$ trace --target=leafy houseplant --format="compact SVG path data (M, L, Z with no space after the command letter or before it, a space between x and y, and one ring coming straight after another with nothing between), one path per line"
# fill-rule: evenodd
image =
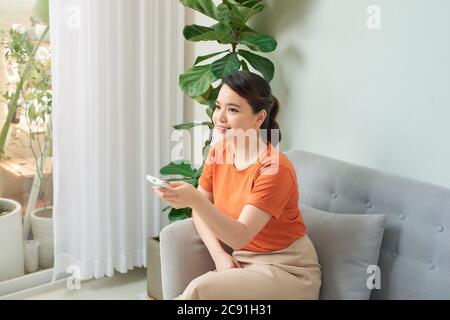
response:
M21 147L29 149L35 161L36 172L28 201L27 213L24 219L24 239L28 237L30 222L34 239L39 241L39 267L44 268L50 268L53 264L53 216L52 207L47 205L46 191L48 179L52 176L45 171L47 160L51 165L52 147L52 135L51 118L52 106L50 49L42 44L37 50L28 79L22 88L21 97L18 103L23 110L23 118L26 123L29 140L26 146L23 140L12 133L13 143ZM23 69L30 60L29 53L26 48L31 46L31 40L26 36L21 34L14 30L10 30L6 53L11 65L15 65L18 70ZM35 208L38 198L44 204L43 208ZM21 55L12 55L18 51ZM6 98L12 98L6 94Z
M247 22L256 14L262 11L265 7L262 0L224 0L217 6L210 0L180 0L181 4L197 11L213 19L218 22L211 26L189 25L185 26L183 32L185 39L193 42L206 41L216 41L220 44L230 47L225 50L197 57L192 68L179 76L179 86L188 96L206 107L206 113L211 121L198 123L184 123L173 126L177 130L183 130L192 128L196 126L206 126L211 130L209 138L205 143L202 150L203 156L203 165L198 169L194 169L189 162L185 161L172 162L160 170L160 174L170 176L175 175L183 178L170 178L169 181L186 181L197 187L212 138L212 117L215 107L215 101L218 95L220 80L239 70L249 70L249 65L263 76L269 83L274 75L274 64L268 59L251 51L270 53L276 49L277 43L272 36L259 33L248 26ZM171 208L169 214L169 221L181 220L191 216L191 208L174 209L169 206L163 209L163 212ZM237 48L243 45L245 49Z
M37 42L33 44L25 33L11 29L9 34L14 45L11 48L10 55L20 63L21 67L19 70L19 80L15 87L15 90L11 93L7 92L3 96L7 102L8 112L7 116L0 133L0 161L4 153L4 149L9 130L17 111L19 104L19 100L28 84L31 75L36 68L36 55L44 39L47 35L49 30L48 0L36 0L33 9L33 23L38 22L46 25L45 29L40 36Z
M12 88L3 94L8 109L8 113L6 119L1 128L0 137L0 162L4 153L4 149L10 126L18 117L18 107L26 107L29 100L37 100L42 102L47 99L43 97L48 93L41 90L45 81L42 71L46 69L44 65L39 65L40 62L36 58L41 45L48 33L48 0L38 0L34 2L32 21L34 25L37 22L46 25L37 39L30 39L28 34L18 29L12 28L6 35L5 40L2 44L6 46L6 60L14 61L16 67L18 72L18 79L12 86ZM0 233L1 243L7 244L4 250L0 250L0 281L23 275L24 271L23 241L22 226L22 207L19 203L9 199L0 198ZM33 108L28 108L27 119L38 120L40 112ZM35 88L35 90L30 90L30 88Z
M5 60L13 76L6 90L2 94L2 100L6 103L8 112L0 134L0 162L4 154L4 149L11 124L16 124L20 122L20 114L24 113L30 140L29 147L36 161L36 171L40 182L46 183L43 172L43 166L46 157L51 156L51 90L50 51L42 44L48 35L49 27L49 21L48 0L35 0L30 18L34 28L27 30L20 26L12 26L8 32L3 32L1 45L5 48ZM13 144L19 144L23 141L12 134ZM42 143L38 137L43 134L45 139ZM46 195L40 194L41 197Z
M21 86L20 97L16 104L16 112L23 109L24 117L29 135L29 142L26 146L21 138L12 135L12 143L24 148L29 148L35 160L36 166L36 173L40 181L45 183L47 179L44 175L44 171L43 167L45 160L51 156L51 105L52 101L51 86L51 77L50 50L44 46L39 47L33 59L30 58L30 48L32 48L32 42L27 34L16 29L11 28L4 41L5 51L5 58L11 68L20 71L31 65L27 81ZM7 103L11 104L15 94L13 90L6 90L3 96ZM11 81L10 88L18 90L18 82ZM45 198L43 191L39 196ZM43 139L39 138L43 135Z

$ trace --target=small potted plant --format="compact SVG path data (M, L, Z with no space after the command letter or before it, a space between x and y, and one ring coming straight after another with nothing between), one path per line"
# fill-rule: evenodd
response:
M52 148L52 128L51 121L52 103L51 80L51 65L50 50L48 46L41 46L37 52L33 71L30 76L24 96L23 106L24 110L24 117L29 133L30 131L28 147L34 157L36 172L30 194L25 222L27 222L28 215L31 222L31 228L33 239L39 241L39 267L43 269L53 267L53 213L51 203L47 193L51 172ZM27 229L28 223L24 223ZM25 229L25 233L29 230Z
M29 78L22 88L21 107L23 111L22 121L26 124L28 135L28 143L24 143L21 138L13 136L13 143L26 147L30 150L35 162L36 173L32 184L24 226L24 238L28 239L29 226L31 222L32 238L39 241L39 267L45 269L53 266L53 216L52 207L47 196L48 184L51 177L52 141L52 130L51 121L52 103L51 80L51 68L50 49L47 42L43 42L36 52ZM41 36L36 28L36 39ZM22 46L27 46L27 40L23 40ZM30 58L26 57L22 61L28 62ZM20 65L21 60L15 61Z

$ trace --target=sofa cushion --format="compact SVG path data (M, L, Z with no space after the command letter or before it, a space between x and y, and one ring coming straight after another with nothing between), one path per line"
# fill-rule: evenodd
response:
M322 282L320 299L369 299L371 292L367 285L368 278L373 275L374 271L367 268L372 265L377 265L387 215L381 214L348 214L327 212L313 208L301 203L301 209L307 229L307 233L314 245L322 268Z

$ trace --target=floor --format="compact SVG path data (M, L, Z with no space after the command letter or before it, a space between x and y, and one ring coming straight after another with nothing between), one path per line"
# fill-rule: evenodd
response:
M27 300L104 300L147 300L148 298L146 294L146 268L137 268L125 274L123 274L116 272L114 276L110 278L107 277L96 280L91 280L81 283L81 288L71 290L65 287L58 288L30 296L25 298Z

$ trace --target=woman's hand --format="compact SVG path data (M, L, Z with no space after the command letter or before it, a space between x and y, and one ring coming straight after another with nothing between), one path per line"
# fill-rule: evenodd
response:
M239 262L232 256L225 252L223 253L218 254L220 255L215 256L213 260L214 260L216 268L216 271L219 272L227 269L236 268L241 268L241 266Z
M186 182L183 182L168 182L174 189L160 188L153 187L154 192L162 199L174 208L176 209L185 208L189 207L192 208L196 202L203 198L203 196L193 185Z

